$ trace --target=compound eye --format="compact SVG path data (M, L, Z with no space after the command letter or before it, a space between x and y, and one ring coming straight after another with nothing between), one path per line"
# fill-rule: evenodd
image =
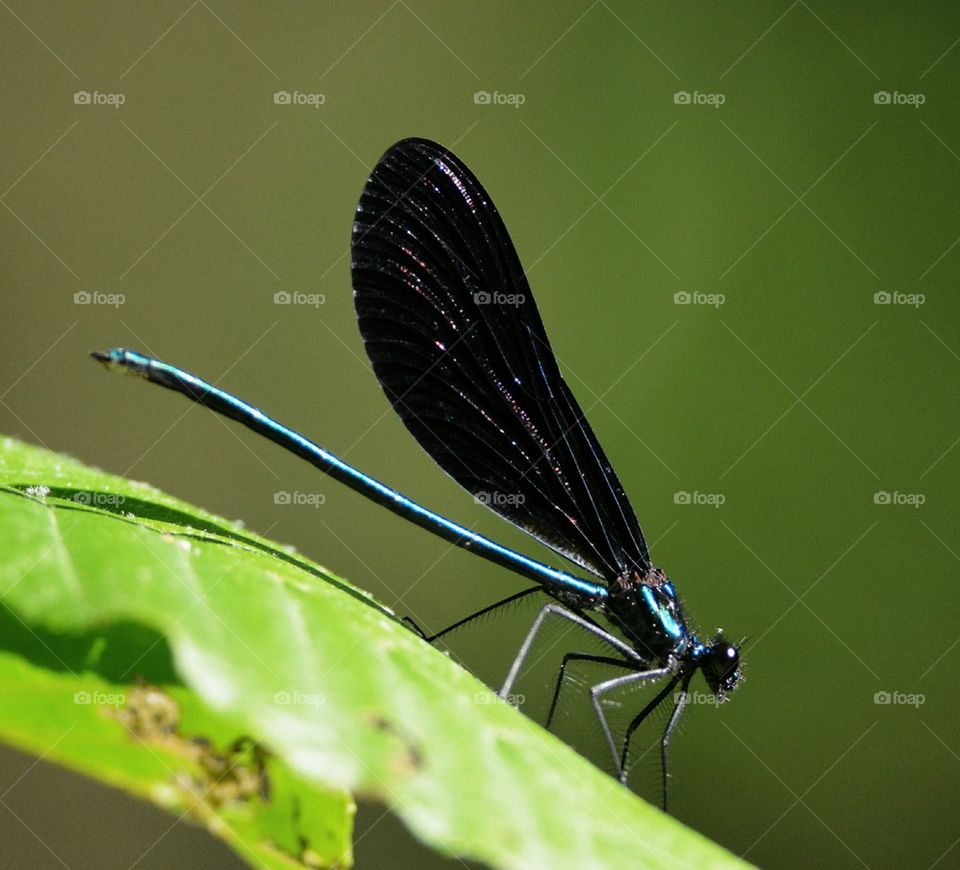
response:
M726 643L720 652L720 660L727 663L728 667L735 667L739 662L739 653L737 647L732 644Z
M739 665L740 658L738 649L732 644L727 643L718 649L716 654L715 665L718 677L721 682L726 680L733 675Z
M713 692L720 695L732 690L739 680L739 669L740 660L738 648L733 644L723 641L719 641L710 650L708 659L705 661L704 674Z

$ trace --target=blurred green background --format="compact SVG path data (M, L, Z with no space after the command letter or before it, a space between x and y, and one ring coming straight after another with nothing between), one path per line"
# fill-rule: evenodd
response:
M555 2L550 4L398 2L253 4L222 2L39 4L2 4L0 430L155 485L296 547L434 630L523 586L518 580L405 524L267 444L164 391L107 377L85 354L119 344L158 354L226 387L425 504L540 558L547 552L478 506L439 471L393 415L367 364L353 317L348 252L352 214L370 167L394 140L417 134L453 147L490 190L513 236L562 366L633 501L658 563L673 576L698 627L748 636L746 680L731 704L690 710L672 747L674 814L755 864L785 867L925 867L960 863L960 735L955 688L960 678L960 560L958 391L960 387L960 114L960 10L949 4ZM8 752L0 770L0 821L7 867L230 866L231 858L201 831L65 773ZM359 866L459 866L422 851L380 807L361 805ZM471 666L509 653L521 629L505 620L455 650ZM324 494L321 507L275 504L277 491ZM323 296L323 304L274 304L279 292ZM475 92L515 96L478 104Z

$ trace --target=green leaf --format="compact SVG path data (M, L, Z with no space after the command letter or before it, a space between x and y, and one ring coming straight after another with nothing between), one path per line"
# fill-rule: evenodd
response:
M7 608L0 630L0 686L7 702L0 706L0 737L180 812L188 808L243 856L271 867L350 863L351 793L384 801L421 839L437 849L504 868L615 866L744 866L733 856L645 803L508 705L495 703L488 689L397 621L368 595L292 552L151 488L88 468L69 459L6 438L0 449L0 589Z

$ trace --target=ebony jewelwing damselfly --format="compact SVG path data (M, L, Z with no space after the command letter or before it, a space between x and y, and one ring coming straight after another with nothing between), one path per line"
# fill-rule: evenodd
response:
M569 621L605 644L611 655L566 653L558 675L551 717L570 661L615 663L627 672L592 685L589 695L621 782L627 781L631 737L642 722L679 686L667 724L660 738L664 809L667 795L667 745L689 697L690 680L700 670L714 696L723 701L741 680L739 649L719 632L705 643L689 628L672 581L652 563L639 525L619 480L561 374L514 246L491 199L473 173L450 151L426 139L406 139L388 148L368 179L357 209L352 234L352 281L360 331L378 379L394 409L423 448L451 477L487 506L591 575L591 580L549 566L496 543L421 506L355 468L249 404L175 366L124 348L92 354L97 360L176 391L274 441L365 496L444 539L538 583L484 609L481 613L542 591L553 599L539 611L500 689L501 698L509 696L535 638L547 619ZM618 746L601 701L611 691L662 679L667 682L631 720Z

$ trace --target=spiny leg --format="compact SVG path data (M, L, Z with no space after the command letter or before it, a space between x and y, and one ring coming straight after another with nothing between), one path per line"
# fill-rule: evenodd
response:
M639 657L634 650L618 638L603 629L588 619L558 604L550 603L543 607L535 620L509 670L505 681L499 693L500 698L505 698L509 694L532 645L534 639L548 617L552 615L568 620L606 642L627 659L639 662Z
M688 688L692 675L685 676L678 674L644 708L630 723L625 735L621 758L621 782L626 783L628 772L627 766L632 736L647 717L669 694L682 678L682 683L680 692L660 741L661 753L663 809L667 811L668 780L667 747L682 710L689 700Z
M428 635L410 616L404 616L401 621L428 643L432 643L448 633L460 628L473 620L481 617L534 593L543 592L542 586L534 586L516 593L485 607L462 619L433 635Z
M620 781L626 785L629 771L627 767L632 737L635 731L662 702L674 688L680 679L679 674L662 688L632 720L625 733L621 754L620 767Z
M667 813L668 805L668 783L667 748L682 711L689 701L688 688L692 675L688 675L684 680L681 687L681 691L661 739L661 759L663 779L663 810Z
M563 658L559 671L545 727L550 730L552 722L564 681L567 675L567 665L574 661L585 661L623 667L635 672L636 668L632 662L605 656L583 653L566 653Z
M591 698L594 709L599 720L613 759L614 767L618 770L621 783L625 783L625 772L608 723L600 702L601 696L611 690L636 682L652 681L675 674L676 665L672 663L663 667L644 671L640 671L607 680L597 684L591 688ZM666 693L662 691L655 700L659 702ZM652 709L651 703L646 706Z

